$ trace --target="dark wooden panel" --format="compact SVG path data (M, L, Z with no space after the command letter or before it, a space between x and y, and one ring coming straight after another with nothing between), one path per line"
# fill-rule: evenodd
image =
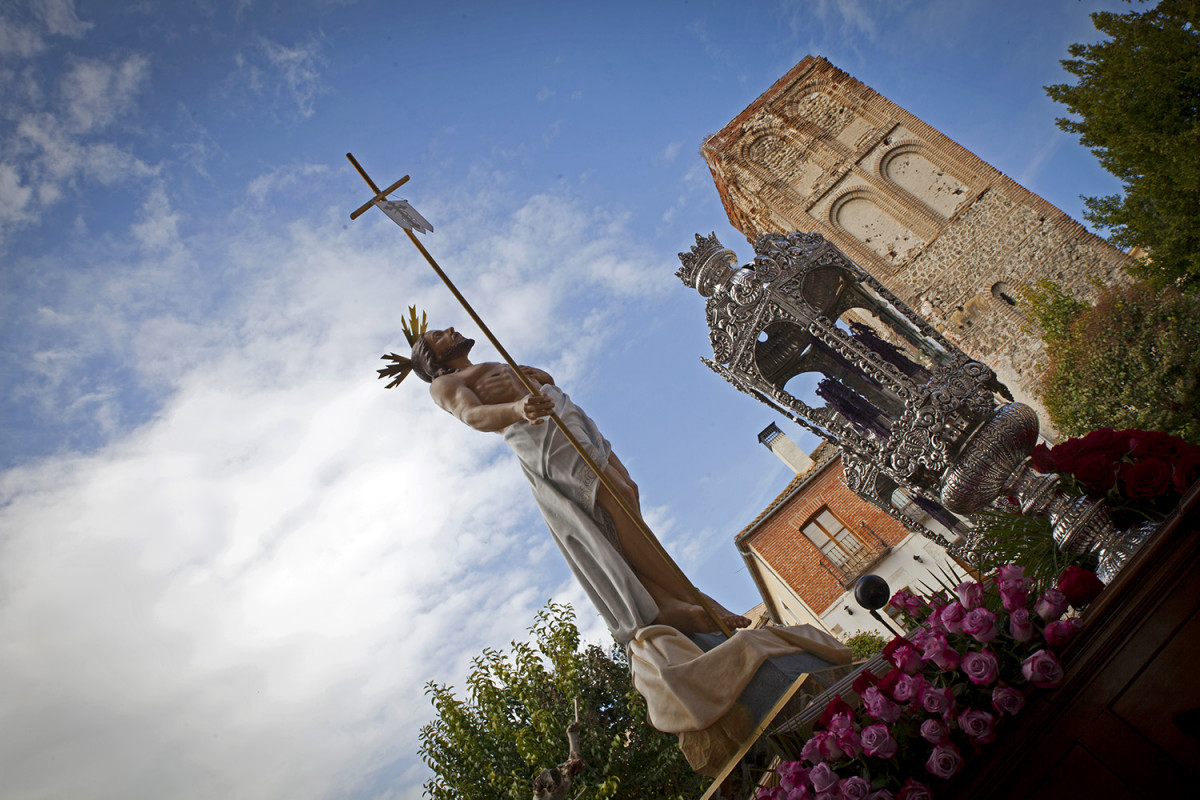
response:
M1092 800L1142 800L1148 796L1136 791L1114 774L1098 759L1082 746L1076 744L1065 757L1028 798L1031 800L1064 800L1068 798L1088 798Z
M1185 768L1200 776L1200 740L1188 733L1194 730L1188 719L1200 713L1200 614L1193 614L1189 620L1157 655L1112 706L1113 713Z

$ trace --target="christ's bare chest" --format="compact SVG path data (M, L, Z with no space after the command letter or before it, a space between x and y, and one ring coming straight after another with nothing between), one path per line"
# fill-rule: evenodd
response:
M500 363L486 363L474 365L463 373L462 377L467 387L485 404L495 404L513 401L530 394L507 365Z

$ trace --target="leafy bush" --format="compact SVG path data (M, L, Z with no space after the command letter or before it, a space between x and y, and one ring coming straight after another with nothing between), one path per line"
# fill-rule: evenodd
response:
M1092 308L1070 297L1053 283L1043 282L1026 294L1024 305L1043 333L1050 364L1043 381L1043 401L1057 429L1066 436L1082 436L1098 428L1153 430L1176 435L1191 443L1200 443L1200 301L1173 288L1156 288L1146 283L1106 289Z
M851 649L853 661L859 661L869 659L881 652L886 644L884 637L878 633L870 631L860 631L845 639L844 643Z

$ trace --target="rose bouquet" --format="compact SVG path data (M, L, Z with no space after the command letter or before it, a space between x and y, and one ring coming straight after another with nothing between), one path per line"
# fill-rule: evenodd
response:
M969 581L926 598L901 590L890 601L915 631L908 637L896 637L882 653L892 668L881 677L865 669L852 686L859 701L853 706L838 695L830 702L796 757L776 766L774 785L758 789L757 800L922 800L933 797L940 785L960 771L969 759L996 738L1006 719L1020 713L1031 690L1058 687L1064 676L1057 652L1081 630L1078 618L1064 616L1070 605L1084 605L1102 588L1094 575L1075 566L1064 573L1058 587L1036 594L1022 567L1009 564L981 583Z
M1119 528L1148 519L1159 520L1178 503L1183 492L1200 477L1200 446L1190 445L1181 438L1164 433L1131 429L1117 431L1104 427L1076 439L1069 439L1051 448L1039 443L1033 453L1033 468L1042 473L1057 472L1066 491L1106 498Z

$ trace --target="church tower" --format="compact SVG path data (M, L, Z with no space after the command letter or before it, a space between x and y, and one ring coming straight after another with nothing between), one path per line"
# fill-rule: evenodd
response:
M753 243L761 233L819 232L966 353L990 367L1021 401L1034 407L1048 424L1036 386L1045 368L1044 346L1015 304L1023 288L1049 278L1080 299L1093 300L1098 286L1128 281L1123 270L1132 258L1107 244L1047 201L1027 190L921 120L819 57L808 56L705 143L701 149L730 220Z

